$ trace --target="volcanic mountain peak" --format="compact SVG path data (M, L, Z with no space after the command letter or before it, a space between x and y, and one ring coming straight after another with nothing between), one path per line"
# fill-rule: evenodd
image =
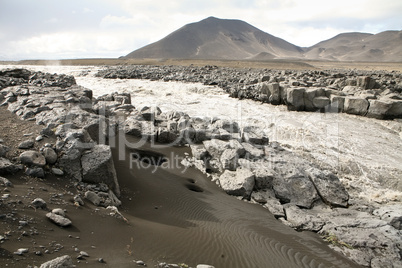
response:
M198 22L188 24L173 32L159 41L146 46L132 52L123 58L161 58L184 59L197 59L264 60L290 58L297 59L363 61L402 61L402 31L387 31L375 34L353 32L340 34L334 37L307 48L301 48L282 39L269 34L241 20L229 19L221 19L214 17L209 17Z

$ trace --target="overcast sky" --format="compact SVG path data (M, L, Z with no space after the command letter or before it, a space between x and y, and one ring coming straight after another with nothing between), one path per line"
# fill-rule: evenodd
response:
M343 32L358 32L377 33L387 30L402 30L402 0L338 0L334 1L314 0L197 0L42 0L0 0L0 60L81 58L100 57L119 57L148 44L157 41L186 24L199 21L210 16L227 19L238 19L243 20L264 31L299 46L310 46Z

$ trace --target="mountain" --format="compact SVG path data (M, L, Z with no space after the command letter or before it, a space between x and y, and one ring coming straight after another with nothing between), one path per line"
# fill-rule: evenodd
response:
M342 33L330 39L321 42L309 48L305 49L305 57L309 59L337 60L342 61L367 61L390 62L398 62L402 61L402 31L387 31L376 34L360 33Z
M265 52L271 54L276 58L289 57L299 57L304 53L302 49L284 40L264 32L253 26L241 20L227 20L210 17L199 22L188 24L177 30L161 40L134 51L124 57L127 58L172 58L195 59L242 59L251 58L260 53Z
M219 59L242 60L257 60L261 61L275 59L297 59L320 60L353 61L375 61L402 62L402 31L387 31L376 34L360 33L343 33L308 48L301 48L282 39L269 34L241 20L220 19L212 17L197 22L188 24L170 34L164 38L130 53L122 58L153 58L192 59Z

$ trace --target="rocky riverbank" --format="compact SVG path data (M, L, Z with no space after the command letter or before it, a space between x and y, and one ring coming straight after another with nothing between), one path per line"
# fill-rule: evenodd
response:
M74 77L30 72L26 70L12 70L2 72L1 104L24 120L34 121L43 127L39 136L23 142L22 153L9 159L2 157L1 174L10 174L23 170L28 176L45 177L51 174L58 175L64 173L74 180L77 193L73 197L73 205L82 206L85 200L99 206L118 211L120 190L110 146L104 144L122 133L150 142L172 146L191 146L192 155L182 162L187 166L194 166L209 175L224 191L247 201L261 204L283 223L298 230L310 230L318 233L331 243L334 249L343 253L361 265L375 267L386 265L402 266L400 258L402 209L400 203L382 205L355 203L349 203L349 194L336 174L293 153L275 142L271 142L262 129L250 126L242 127L237 122L215 118L195 118L179 111L164 112L156 107L145 107L137 111L128 93L113 93L94 98L91 90L74 85ZM250 75L247 85L267 89L265 96L271 102L276 98L270 89L278 87L282 93L283 85L268 78L261 77L261 83L254 83ZM177 79L188 74L169 73L172 78L153 72L153 67L130 67L140 73L135 75L150 79ZM227 81L226 69L206 67L199 69L213 71L214 75L208 84L217 84L228 90L222 81ZM392 78L397 82L388 84L393 85L393 92L382 96L392 95L391 107L400 103L399 75ZM57 210L50 212L48 218L60 225L69 225L66 216ZM329 92L325 89L314 89L313 104L325 96L316 96L317 92ZM390 112L396 109L389 108L382 118L400 117ZM293 88L286 93L286 103L291 110L293 104L288 97ZM306 105L305 94L308 90L304 87L301 94L305 109ZM212 81L223 73L221 82ZM41 144L41 139L51 139L49 143ZM345 98L345 103L350 102L350 97L340 96ZM194 76L199 75L196 71L191 71ZM332 100L332 95L324 98ZM182 67L169 67L175 70ZM34 202L33 207L41 203ZM5 146L4 152L10 149ZM313 106L317 109L326 108Z
M340 70L312 71L294 71L288 70L284 71L272 70L221 68L214 66L197 67L167 66L120 66L106 68L98 72L97 76L112 79L144 79L168 81L191 82L202 83L206 85L216 85L223 89L233 97L241 99L250 99L274 105L286 105L289 110L304 111L314 111L341 112L380 119L402 118L402 73L395 72L344 71Z

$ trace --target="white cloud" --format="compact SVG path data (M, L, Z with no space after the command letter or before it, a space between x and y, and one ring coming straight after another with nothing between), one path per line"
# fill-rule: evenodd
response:
M10 34L0 33L0 51L8 58L36 58L41 57L51 58L72 57L118 57L150 43L157 41L184 25L193 22L212 16L220 18L244 20L262 30L300 46L309 46L321 41L332 37L342 32L359 31L375 33L386 30L400 28L402 24L402 1L386 0L344 0L330 1L306 0L302 1L296 0L254 0L224 0L220 1L210 0L172 0L167 3L163 0L115 0L93 1L94 6L89 5L90 1L84 3L73 0L63 3L65 11L62 17L46 17L37 16L30 10L26 10L23 17L26 21L42 20L45 24L32 23L32 30L29 25L21 24L16 16L0 22ZM7 10L0 10L0 14L6 14ZM24 35L11 35L18 32Z

